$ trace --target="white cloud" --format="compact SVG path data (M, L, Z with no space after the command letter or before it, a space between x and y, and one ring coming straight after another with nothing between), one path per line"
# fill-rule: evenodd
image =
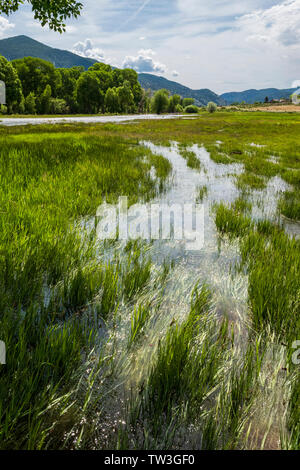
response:
M172 73L173 78L174 77L178 77L179 75L179 71L178 73L175 69Z
M136 56L126 56L123 62L123 68L131 68L137 71L137 72L164 73L167 71L166 65L154 60L153 56L157 54L151 49L141 49Z
M246 33L248 40L267 44L272 46L291 47L300 47L300 0L287 0L266 10L258 10L244 16L238 21L239 25Z
M109 63L110 59L106 58L103 50L94 46L93 42L89 39L86 39L86 40L82 42L80 41L75 44L74 45L72 51L75 54L80 55L80 56L89 58L94 59L100 62Z
M7 19L0 16L0 37L1 37L9 30L14 28L15 26L14 24L9 22Z
M293 81L291 88L296 88L300 87L300 80L297 80Z

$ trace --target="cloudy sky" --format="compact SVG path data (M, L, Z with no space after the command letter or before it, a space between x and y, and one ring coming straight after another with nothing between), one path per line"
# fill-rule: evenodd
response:
M72 51L84 56L91 57L121 67L131 67L140 72L154 73L196 89L209 88L218 93L244 90L250 88L265 88L269 87L286 88L300 84L300 0L81 0L83 7L81 16L76 20L69 20L67 30L63 35L49 31L47 27L43 28L34 19L29 5L21 7L19 11L8 18L0 15L0 38L24 34L51 46Z

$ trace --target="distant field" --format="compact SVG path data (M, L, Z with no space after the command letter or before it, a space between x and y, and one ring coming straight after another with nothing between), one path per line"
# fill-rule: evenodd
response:
M0 126L0 340L6 343L7 365L0 365L0 449L183 449L275 449L300 449L300 389L299 366L295 360L295 341L300 340L300 114L271 113L263 107L263 111L202 113L196 119L150 120L126 123L86 124L72 123L10 127ZM154 202L164 204L203 203L205 212L205 245L198 253L188 252L182 240L98 240L96 210L102 203L117 204L120 196L128 196L129 205Z

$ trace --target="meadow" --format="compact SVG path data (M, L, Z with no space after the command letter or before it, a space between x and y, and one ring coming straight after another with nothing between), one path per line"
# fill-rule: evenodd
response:
M300 117L297 113L223 112L211 114L204 112L192 119L146 121L117 124L61 124L0 128L0 339L6 343L7 363L0 366L0 449L300 449L300 379L294 344L300 337ZM204 264L206 254L192 261L160 246L159 261L155 255L158 249L153 241L98 241L96 211L103 202L116 203L121 195L128 196L130 205L165 198L180 181L174 182L177 169L183 168L184 174L195 183L195 202L203 203L207 211L217 271L224 268L223 285L229 286L227 296L214 281L219 274L211 273L212 263Z

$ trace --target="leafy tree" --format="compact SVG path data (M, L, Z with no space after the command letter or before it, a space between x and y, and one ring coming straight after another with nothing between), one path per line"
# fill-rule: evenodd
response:
M40 21L41 25L44 26L48 24L50 29L52 29L61 33L65 31L66 27L65 22L66 19L72 17L77 18L80 14L82 8L82 4L74 0L57 0L53 1L47 0L27 0L28 3L31 4L32 10L34 14L34 18ZM18 10L20 6L24 4L25 0L2 0L0 4L0 12L9 15Z
M151 91L150 89L146 91L147 90L142 89L142 93L140 101L138 105L137 110L139 113L148 112L150 111L151 95Z
M120 106L118 93L118 89L114 87L115 88L109 88L106 93L105 98L105 111L109 113L118 113L119 111Z
M120 109L121 112L129 113L134 111L134 96L131 90L130 83L129 81L125 80L123 86L119 87L117 90Z
M269 103L269 99L268 96L266 96L264 101L265 103Z
M169 112L174 113L176 109L176 106L181 104L181 99L180 95L176 94L172 96L169 101Z
M32 91L25 99L25 113L28 114L36 114L36 98L34 93Z
M87 113L98 113L101 108L102 108L104 100L104 95L102 91L100 86L100 82L95 72L87 71L82 74L76 83L75 96L77 100L79 107L80 112Z
M53 64L42 59L30 57L24 57L26 58L13 60L12 64L16 70L20 80L21 80L24 96L27 96L30 92L34 92L36 96L41 96L47 85L49 84L51 88L53 97L56 97L58 91L61 86L61 76L58 69L55 68Z
M193 105L195 101L194 98L184 98L182 102L182 105L185 109L188 106Z
M69 69L61 68L56 70L60 71L59 72L61 77L61 85L58 92L58 98L65 100L70 112L77 112L78 105L75 97L76 83L80 76L84 71L84 67L73 67Z
M197 106L193 105L191 105L187 106L184 110L184 112L189 113L197 113L199 112L199 108Z
M52 114L68 114L69 112L69 108L65 100L63 99L54 98L50 98L49 103L49 113Z
M207 110L209 113L213 113L217 111L217 105L213 102L209 102L207 105Z
M181 104L177 104L175 108L175 112L177 113L181 113L185 110L184 109Z
M156 92L152 100L152 104L151 105L152 111L156 113L156 114L160 114L166 112L167 112L169 105L169 94L168 90L162 89L157 91Z
M45 89L41 97L40 97L38 105L39 111L42 114L49 114L50 112L50 101L52 94L51 86L49 84L47 85L46 85Z
M0 80L4 82L6 89L6 97L8 112L10 113L18 110L23 98L22 90L22 86L16 71L10 62L8 62L6 58L0 56Z

